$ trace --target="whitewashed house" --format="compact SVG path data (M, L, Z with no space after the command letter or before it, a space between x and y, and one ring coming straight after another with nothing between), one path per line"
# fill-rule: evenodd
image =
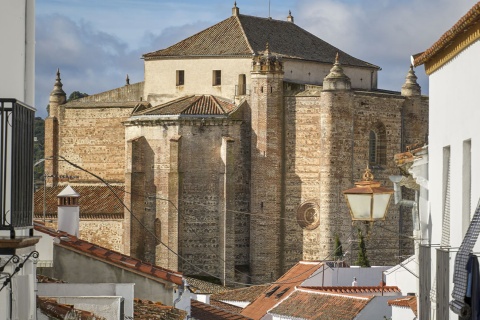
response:
M468 316L469 309L464 299L467 290L465 265L470 253L480 253L480 243L476 243L480 221L476 219L474 212L480 197L480 134L480 97L479 93L480 73L480 21L480 3L478 3L436 42L424 52L413 57L415 66L425 65L425 72L429 75L430 103L428 157L428 192L429 206L420 208L421 228L421 241L419 249L420 274L419 289L419 319L459 319L458 312Z

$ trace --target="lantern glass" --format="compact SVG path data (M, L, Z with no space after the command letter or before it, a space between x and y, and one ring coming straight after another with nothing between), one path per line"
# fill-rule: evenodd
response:
M382 221L385 217L388 206L390 200L391 194L387 193L388 194L374 194L373 197L373 209L372 218L375 220L382 219Z
M353 217L353 219L358 220L370 220L371 202L372 198L370 194L345 194L348 202L350 206Z

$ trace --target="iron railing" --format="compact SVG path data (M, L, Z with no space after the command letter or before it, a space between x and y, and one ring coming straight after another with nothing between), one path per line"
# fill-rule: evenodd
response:
M35 109L15 99L8 99L0 98L0 216L0 230L10 230L10 237L15 238L15 229L28 228L33 229L33 157L34 123Z

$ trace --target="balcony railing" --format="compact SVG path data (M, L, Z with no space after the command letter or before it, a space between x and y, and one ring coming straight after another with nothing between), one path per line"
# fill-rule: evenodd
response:
M15 99L4 99L0 98L0 216L0 230L10 230L10 237L15 238L15 230L26 228L33 230L33 155L34 123L35 109Z

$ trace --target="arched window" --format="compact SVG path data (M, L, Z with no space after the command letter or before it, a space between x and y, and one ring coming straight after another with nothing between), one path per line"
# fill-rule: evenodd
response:
M377 166L386 165L387 159L386 150L387 152L386 139L386 130L384 124L378 121L369 132L369 144L368 155L369 163L373 166Z

